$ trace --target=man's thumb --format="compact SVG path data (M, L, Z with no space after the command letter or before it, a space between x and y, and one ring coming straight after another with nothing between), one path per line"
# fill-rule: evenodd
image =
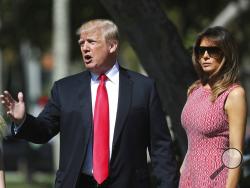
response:
M24 93L20 92L18 94L18 100L19 102L23 102L23 94Z

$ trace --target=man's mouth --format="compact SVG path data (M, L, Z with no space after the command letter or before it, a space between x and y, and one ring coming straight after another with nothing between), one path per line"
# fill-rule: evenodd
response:
M85 55L84 58L84 62L87 64L91 63L92 59L93 58L89 55Z

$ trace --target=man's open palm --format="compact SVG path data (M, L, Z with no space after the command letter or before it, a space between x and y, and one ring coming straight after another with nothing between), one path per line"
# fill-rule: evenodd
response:
M19 124L23 122L25 115L25 104L23 100L23 93L21 92L18 93L18 101L14 100L10 93L8 91L4 91L2 95L0 95L1 101L5 109L7 114L11 119L13 121L17 124Z

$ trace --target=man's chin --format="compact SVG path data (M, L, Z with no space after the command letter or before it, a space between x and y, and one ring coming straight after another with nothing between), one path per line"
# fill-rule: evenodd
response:
M86 65L85 63L85 68L91 72L95 74L99 74L100 72L100 71L96 66Z
M94 63L90 62L88 63L84 63L84 64L86 68L86 69L91 70L96 68L96 65Z

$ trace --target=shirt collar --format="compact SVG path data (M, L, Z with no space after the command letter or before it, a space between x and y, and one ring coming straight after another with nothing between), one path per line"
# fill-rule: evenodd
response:
M117 61L116 62L111 69L108 70L105 74L111 82L116 83L117 81L116 76L118 75L119 71L119 65ZM97 81L97 80L99 76L100 75L91 72L91 78L93 81Z

